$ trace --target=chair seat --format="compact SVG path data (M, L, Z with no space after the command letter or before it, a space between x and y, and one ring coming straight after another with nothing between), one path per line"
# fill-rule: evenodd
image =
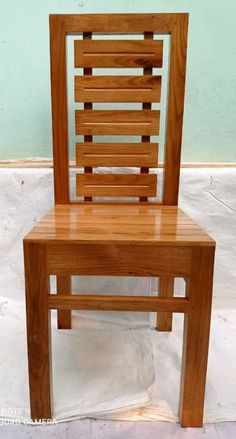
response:
M123 204L80 204L76 205L56 205L32 230L26 237L25 240L42 241L60 241L82 243L110 243L114 242L136 244L140 243L191 245L214 245L214 241L202 228L180 209L174 206L162 206L153 204L145 205Z

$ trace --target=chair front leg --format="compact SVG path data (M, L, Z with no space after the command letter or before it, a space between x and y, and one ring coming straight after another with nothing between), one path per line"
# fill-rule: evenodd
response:
M185 314L184 325L183 353L182 362L182 370L180 396L179 410L181 426L185 427L201 427L203 423L204 402L205 394L205 387L207 368L209 338L212 296L213 269L214 263L214 247L200 247L193 249L192 268L191 276L186 283L187 293L190 303L190 312Z
M51 419L51 408L51 351L50 311L48 309L47 297L49 292L49 278L46 272L46 258L45 245L36 243L24 241L25 284L26 298L27 334L28 350L28 365L30 396L31 416L32 420Z
M64 276L58 275L57 277L56 275L57 283L57 294L60 295L70 295L71 293L71 276ZM57 321L58 329L71 329L71 311L69 310L58 310L57 313Z
M174 277L167 276L163 276L158 279L158 296L161 297L173 297L174 293ZM156 329L159 331L164 332L168 332L172 331L172 327L173 313L162 312L158 312L160 313L157 313L157 318Z

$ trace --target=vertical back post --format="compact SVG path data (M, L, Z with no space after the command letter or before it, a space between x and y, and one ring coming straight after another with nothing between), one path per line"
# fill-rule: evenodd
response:
M187 43L188 19L188 14L175 14L172 21L171 34L170 60L169 83L167 122L166 141L165 154L163 204L168 205L178 205L178 200L180 167L181 149L184 102L185 81L186 69Z
M69 165L68 142L68 130L67 107L66 54L66 32L63 17L51 15L50 18L50 55L51 77L51 94L52 116L53 142L54 172L54 190L55 204L65 204L69 203Z

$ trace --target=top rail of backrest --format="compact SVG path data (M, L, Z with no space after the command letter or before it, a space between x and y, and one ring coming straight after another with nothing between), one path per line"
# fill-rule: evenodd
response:
M178 199L180 164L184 101L187 46L188 13L162 13L160 14L90 14L78 15L62 14L50 15L50 40L51 74L52 119L53 137L54 179L55 204L65 204L70 203L69 188L69 167L68 134L67 93L66 68L66 35L87 33L142 34L146 32L151 32L159 34L171 34L169 71L165 150L164 167L163 204L170 205L178 205Z

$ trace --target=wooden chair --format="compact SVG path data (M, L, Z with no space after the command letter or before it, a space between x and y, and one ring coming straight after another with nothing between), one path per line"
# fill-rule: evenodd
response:
M50 311L55 308L58 313L58 328L71 328L71 310L108 310L158 312L158 331L170 331L172 326L172 312L185 313L182 368L179 414L182 426L197 427L202 426L209 337L215 243L196 223L177 207L178 196L186 62L188 13L171 14L113 14L91 15L50 15L52 108L55 206L24 239L29 375L31 414L33 419L52 418L51 388ZM71 275L153 276L159 278L159 297L110 295L85 295L71 294ZM75 102L84 102L84 109L75 111L75 134L84 136L84 142L76 144L76 166L84 168L84 172L76 175L77 196L85 197L80 201L71 200L69 193L69 174L66 71L66 35L80 34L83 38L74 42L74 67L83 69L83 75L75 76ZM163 193L162 203L148 201L156 195L157 178L155 174L149 174L149 168L157 167L157 144L150 142L150 136L159 134L160 111L152 109L152 103L160 102L162 74L153 75L153 68L161 68L163 57L163 40L154 38L154 34L170 34L170 65L169 72ZM93 102L124 102L142 103L140 110L93 110ZM93 143L93 135L120 135L141 136L140 143L109 143ZM93 167L140 167L140 173L120 174L93 173ZM107 40L92 39L92 34L138 34L145 37L138 39L116 39L112 36ZM174 277L185 278L187 287L185 297L173 297ZM111 76L112 68L128 68L143 68L141 75ZM92 197L138 197L133 201L93 201ZM57 294L49 294L49 275L57 275ZM92 68L107 69L108 76L92 75Z

